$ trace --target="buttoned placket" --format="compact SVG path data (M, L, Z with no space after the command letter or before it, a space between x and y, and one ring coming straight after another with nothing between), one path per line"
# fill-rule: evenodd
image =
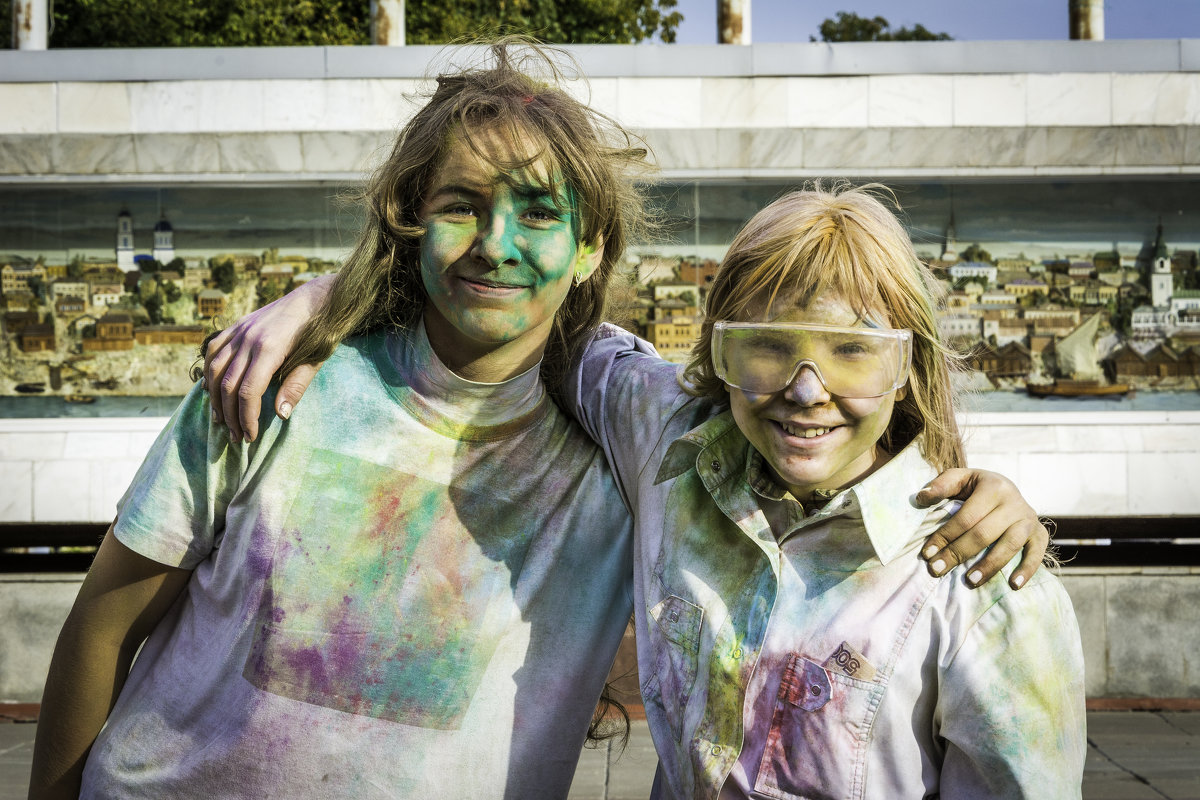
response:
M736 457L728 449L729 439L720 436L702 447L696 458L696 470L712 500L729 520L763 552L773 576L773 589L763 641L766 641L774 613L780 576L782 552L764 512L743 476L749 445L742 439L746 449ZM738 672L738 739L737 743L717 741L710 717L706 710L690 746L694 754L708 763L706 773L720 777L716 782L701 781L707 787L718 787L709 796L715 799L740 757L745 737L744 722L747 687L751 685L761 657L761 644L749 653L740 645L730 642L731 652L735 647L743 663ZM751 660L747 668L745 659ZM714 631L714 638L721 631Z

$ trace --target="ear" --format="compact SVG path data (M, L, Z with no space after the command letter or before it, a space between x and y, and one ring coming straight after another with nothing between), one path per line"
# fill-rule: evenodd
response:
M588 279L599 266L603 259L605 251L603 240L601 237L596 243L580 243L578 251L574 271L578 283Z

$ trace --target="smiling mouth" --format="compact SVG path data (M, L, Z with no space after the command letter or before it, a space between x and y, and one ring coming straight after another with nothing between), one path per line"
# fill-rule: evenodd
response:
M494 292L509 292L521 290L527 288L526 286L517 284L508 284L484 279L463 277L459 279L477 291Z
M790 436L798 438L811 439L823 436L834 430L840 426L826 427L804 427L779 421L774 421L784 432Z

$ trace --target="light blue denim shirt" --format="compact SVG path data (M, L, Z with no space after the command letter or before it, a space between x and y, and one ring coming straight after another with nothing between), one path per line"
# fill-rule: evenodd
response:
M1002 576L973 591L965 583L965 565L933 579L917 555L921 544L954 510L952 504L918 510L910 497L937 473L912 445L866 479L808 513L771 481L727 410L681 391L676 367L658 359L648 344L608 326L589 347L572 388L574 408L586 430L601 443L635 519L635 621L643 699L661 764L655 795L670 798L1052 798L1079 797L1085 751L1083 662L1078 630L1068 597L1056 577L1042 569L1021 592L1011 592Z

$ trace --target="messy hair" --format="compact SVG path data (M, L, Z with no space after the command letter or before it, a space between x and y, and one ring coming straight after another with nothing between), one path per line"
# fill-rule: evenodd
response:
M520 171L541 160L566 184L553 194L569 198L579 223L575 236L580 244L603 249L602 261L589 279L571 289L555 316L541 369L547 389L556 397L571 363L602 318L609 281L629 241L643 234L648 223L638 179L648 171L646 146L616 122L574 98L563 87L568 77L562 63L577 69L567 54L512 36L481 47L463 47L454 52L477 62L439 74L429 99L400 131L388 157L366 184L360 197L367 216L356 246L338 274L325 307L306 324L280 374L286 374L297 365L325 360L344 337L384 327L410 328L418 321L427 300L420 273L419 242L425 230L418 214L433 176L445 157L449 142L456 136L501 172ZM485 148L480 143L497 137L509 147Z
M727 402L726 386L715 374L711 356L713 322L721 320L746 320L764 314L777 300L803 307L823 293L841 297L865 319L883 313L891 326L913 331L913 359L906 394L896 402L891 421L879 444L889 453L896 453L920 435L923 455L941 470L966 464L954 414L951 374L960 360L940 339L934 314L936 284L928 267L920 261L905 230L888 205L899 206L890 190L878 184L855 187L842 183L827 189L818 183L811 188L786 194L755 215L735 237L707 295L705 320L683 375L691 393Z

